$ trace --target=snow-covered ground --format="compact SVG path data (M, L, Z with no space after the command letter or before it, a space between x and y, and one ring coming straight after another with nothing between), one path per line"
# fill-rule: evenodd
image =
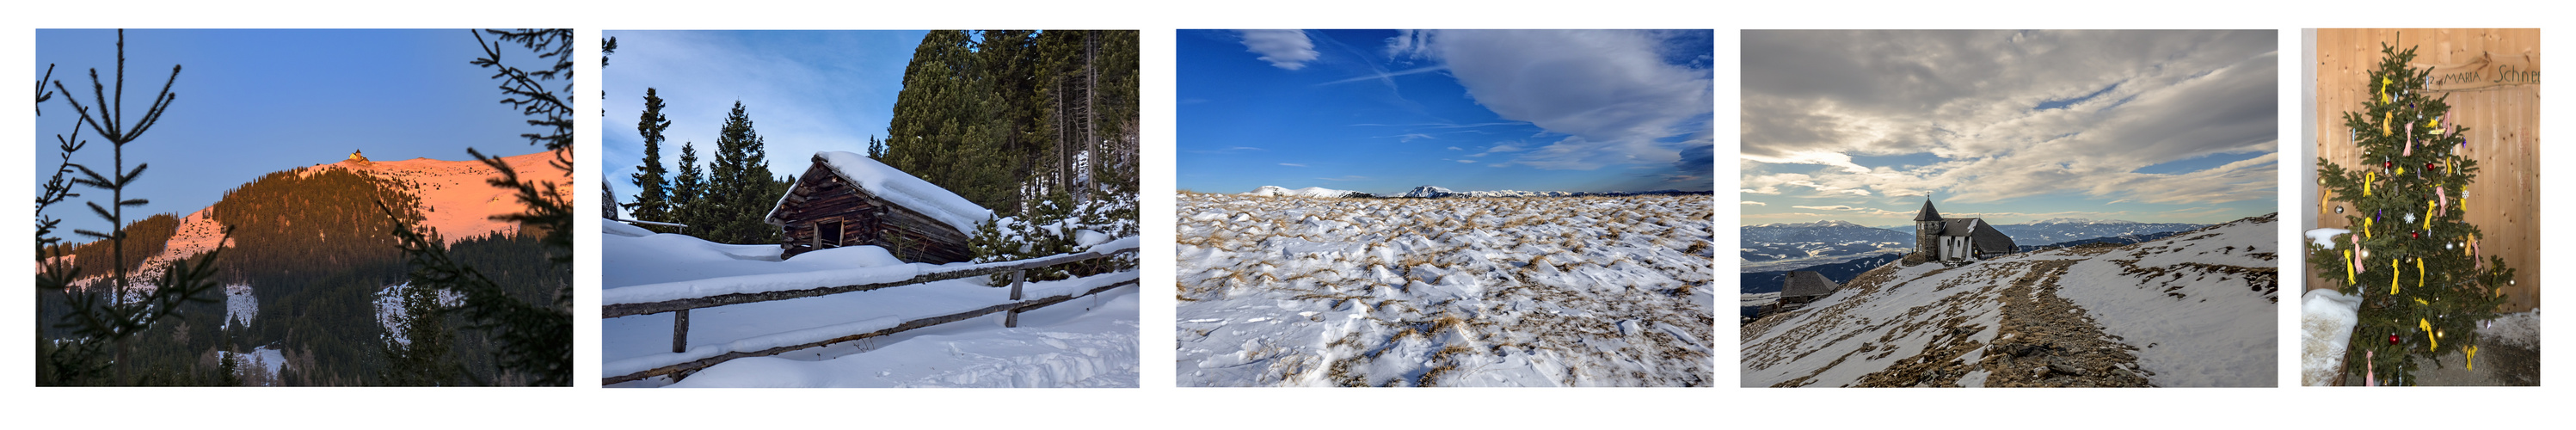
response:
M286 360L282 351L268 345L264 345L245 353L236 353L228 351L216 351L219 359L228 357L239 360L236 365L240 366L237 371L246 383L260 385L274 385L278 374L283 370Z
M1402 386L1685 386L1711 383L1714 293L1711 197L1703 195L1588 198L1392 199L1275 198L1183 193L1178 198L1177 382L1184 386L1331 385Z
M236 325L246 326L257 316L258 308L254 289L248 285L227 285L224 290L225 296L226 315L223 325L224 329Z
M2313 289L2303 294L2301 309L2302 315L2302 386L2330 386L2341 376L2341 362L2346 352L2351 333L2358 321L2358 308L2361 302L2359 297L2345 295L2331 289Z
M403 306L403 293L411 286L407 283L385 286L375 292L373 302L376 318L380 326L399 343L408 344L408 340L396 325L397 319L407 316L407 311ZM449 290L442 290L437 292L439 305L450 307L458 306L463 303L463 297L461 293Z
M676 381L661 377L613 386L906 387L1134 387L1138 382L1136 287L1129 286L1022 314L1020 328L1002 328L1000 314L775 356L730 360ZM608 377L735 351L751 351L885 328L903 321L938 316L1009 303L1007 289L984 285L984 276L853 293L691 310L687 352L671 353L673 314L663 313L602 320L603 374ZM900 263L878 247L845 247L809 252L781 261L776 246L715 244L684 235L659 234L604 220L602 278L604 303L653 301L683 292L714 293L731 283L715 279L754 280L770 285L795 286L884 271L916 272L972 265L968 263L937 265ZM1133 271L1070 280L1027 284L1024 297L1045 297L1136 278ZM633 287L651 291L620 292Z
M2013 255L1954 268L1894 263L1861 276L1843 289L1804 308L1747 325L1742 332L1742 384L1749 387L1786 386L2106 385L2205 386L2269 386L2275 381L2277 271L2274 218L2266 216L2233 222L2161 240L2130 245L2061 249Z

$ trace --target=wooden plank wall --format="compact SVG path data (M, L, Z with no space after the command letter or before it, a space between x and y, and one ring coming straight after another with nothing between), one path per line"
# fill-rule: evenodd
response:
M2538 159L2540 142L2539 83L2447 92L2454 120L2471 129L2466 153L2482 167L2477 182L2469 186L2469 220L2483 231L2480 254L2501 256L2508 266L2517 270L2516 284L2505 288L2511 299L2500 311L2517 312L2538 308L2541 265L2539 257L2540 236ZM2380 46L2384 42L2401 50L2410 45L2417 47L2416 68L2460 64L2481 56L2529 56L2532 64L2539 64L2539 29L2319 29L2316 33L2317 78L2316 156L2348 167L2359 165L2359 150L2352 146L2340 113L2357 109L2371 96L2367 73L2381 60ZM2345 228L2342 217L2319 208L2310 208L2322 228ZM2326 282L2311 275L2308 288L2326 288Z

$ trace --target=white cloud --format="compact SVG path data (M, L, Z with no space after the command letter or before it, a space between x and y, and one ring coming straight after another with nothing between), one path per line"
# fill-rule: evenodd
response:
M2275 32L2159 31L1985 32L1966 31L1894 32L1755 31L1745 33L1741 134L1745 194L1778 194L1807 187L1813 195L1912 195L1941 190L1944 200L1991 201L2056 194L2163 204L2212 204L2272 197L2277 166L2277 57ZM2216 156L2243 160L2178 172L2138 173L2151 167ZM1905 156L1924 160L1909 168L1862 165L1854 156ZM1791 177L1773 172L1808 172Z
M1243 42L1249 52L1261 54L1260 60L1266 61L1275 67L1288 70L1298 70L1303 68L1306 62L1313 61L1319 57L1312 40L1301 30L1239 30Z
M1768 203L1761 202L1755 201L1741 201L1741 204L1745 205L1764 206L1768 206Z
M1456 151L1462 151L1463 149L1459 147L1455 146L1451 146L1446 148L1446 149Z
M666 168L675 171L680 146L693 143L704 163L711 162L714 142L727 112L737 100L744 104L757 132L765 139L769 166L773 174L801 174L817 151L863 151L869 136L884 136L890 113L882 108L867 109L871 102L891 103L900 90L906 60L920 41L920 32L873 31L817 32L813 38L782 42L725 32L649 31L613 33L624 47L600 79L608 92L604 101L594 89L583 103L598 102L606 109L601 144L620 157L601 160L608 165L630 169L640 162L641 143L634 126L646 88L654 88L667 105L663 112L673 122L659 151ZM624 175L610 176L622 199L634 192Z
M1667 63L1661 51L1667 42L1660 33L1622 30L1561 30L1527 31L1445 30L1410 32L1389 40L1388 54L1440 61L1477 102L1505 119L1528 122L1563 138L1514 157L1508 163L1547 169L1590 170L1612 165L1673 163L1690 147L1714 145L1709 137L1712 81L1709 70ZM1489 150L1481 155L1506 151Z

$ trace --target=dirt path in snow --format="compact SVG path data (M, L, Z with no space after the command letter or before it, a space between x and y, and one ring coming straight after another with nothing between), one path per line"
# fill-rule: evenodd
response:
M2118 336L2106 334L2082 308L2056 295L2060 279L2077 260L2028 262L2030 270L2007 285L1992 286L1956 297L1973 295L2003 302L1997 337L1991 344L1970 339L1984 328L1952 321L1918 354L1895 361L1885 369L1862 377L1855 387L1958 387L1966 376L1983 370L1987 374L1981 385L1991 387L2150 387L2132 352L2138 347L2123 344Z
M2150 373L2138 368L2134 353L2139 347L2121 343L2126 339L2103 332L2098 323L2080 307L2057 295L2059 279L2076 260L2040 262L2038 269L2003 291L2004 306L1998 337L1975 367L1990 373L1984 385L1991 387L2148 387Z

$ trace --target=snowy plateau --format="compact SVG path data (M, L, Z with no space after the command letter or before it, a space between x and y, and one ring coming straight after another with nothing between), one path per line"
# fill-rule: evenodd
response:
M1763 318L1741 327L1741 384L1748 387L1923 386L2141 386L2196 387L2270 386L2276 383L2278 275L2275 214L2223 223L2153 241L2124 245L2096 245L2023 253L1957 266L1891 263L1863 274L1839 290L1803 308Z
M998 314L772 356L731 359L678 379L659 377L608 385L618 387L1130 387L1138 386L1138 294L1133 285L1022 313L1017 328L1003 328ZM696 309L691 312L686 352L671 353L674 314L662 313L604 319L601 324L603 376L622 375L736 351L753 351L887 328L901 322L1010 303L1007 289L988 286L982 276L870 291ZM740 292L771 291L904 280L926 270L970 266L970 262L935 265L900 262L879 246L857 246L818 250L782 260L777 245L726 245L677 234L658 234L614 221L602 221L602 304L633 303ZM1048 297L1136 279L1134 271L1025 285L1029 297ZM1119 239L1095 247L1135 246L1134 239Z
M1177 195L1176 383L1183 386L1702 386L1712 384L1715 298L1712 197L1706 194L1615 197L1383 199L1288 198L1186 193Z

